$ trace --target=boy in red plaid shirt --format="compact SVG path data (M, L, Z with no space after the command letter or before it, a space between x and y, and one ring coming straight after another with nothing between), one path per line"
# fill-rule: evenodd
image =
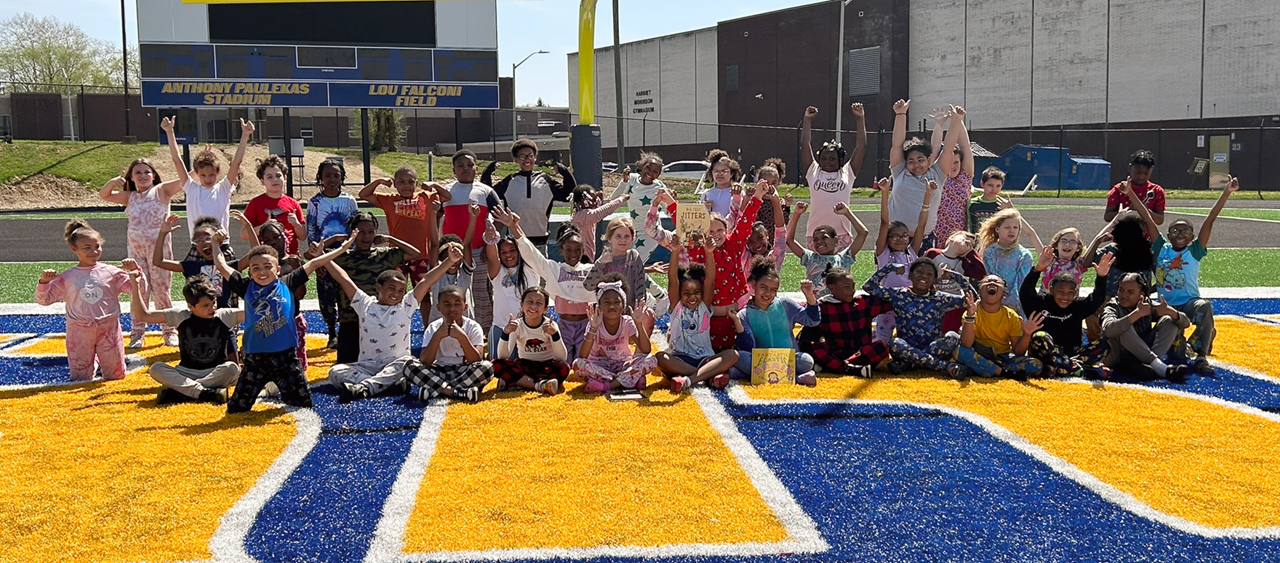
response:
M821 321L816 327L806 327L799 333L799 349L813 356L816 364L823 371L853 375L865 378L870 377L872 367L890 359L890 350L887 343L873 339L872 320L877 316L893 310L890 302L870 295L856 296L857 285L849 272L839 268L831 268L825 273L825 282L830 294L820 299Z

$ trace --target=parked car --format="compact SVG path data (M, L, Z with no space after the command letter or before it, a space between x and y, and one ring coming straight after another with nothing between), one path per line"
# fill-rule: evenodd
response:
M620 172L619 164L610 162L602 162L602 172L607 173L611 173Z
M709 163L705 161L677 161L664 165L661 177L667 177L682 178L698 180L703 178L709 167Z

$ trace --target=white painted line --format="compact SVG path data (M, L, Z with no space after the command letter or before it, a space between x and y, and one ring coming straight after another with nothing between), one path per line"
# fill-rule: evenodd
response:
M788 553L819 553L831 549L819 533L815 524L736 427L733 421L708 389L695 389L692 393L713 427L718 431L763 499L787 530L790 539L778 542L756 542L733 544L682 544L651 547L631 546L605 546L585 548L537 548L434 552L403 554L404 535L423 475L434 450L444 409L439 409L438 420L429 421L427 416L388 499L365 562L370 563L388 563L440 561L580 559L625 557L632 558L719 556L764 556Z
M1237 217L1219 214L1218 220L1228 219L1235 220L1257 222L1275 224L1280 223L1280 221L1265 219L1242 217ZM1166 210L1166 214L1174 214L1198 217L1207 217L1209 209L1204 213L1190 213L1178 211L1174 211Z
M1180 531L1209 538L1226 538L1251 539L1280 537L1280 527L1256 528L1213 528L1162 512L1052 454L1021 436L982 416L953 407L922 402L845 399L790 399L773 401L753 399L736 382L728 389L728 395L734 402L745 405L795 404L860 404L905 405L936 409L971 422L991 435L1046 465L1054 471L1078 483L1108 501L1136 515L1165 525ZM1206 402L1265 419L1280 424L1280 415L1263 411L1254 407L1213 397L1176 390L1128 384L1106 383L1108 385L1182 397ZM1059 379L1060 382L1096 386L1104 383L1080 379Z
M221 524L212 537L209 546L215 561L222 562L248 563L257 561L246 553L244 543L250 529L257 519L258 515L267 502L277 494L285 482L296 470L318 441L322 425L320 418L312 409L304 408L284 407L295 417L297 432L296 436L261 477L250 491L240 498L221 519Z

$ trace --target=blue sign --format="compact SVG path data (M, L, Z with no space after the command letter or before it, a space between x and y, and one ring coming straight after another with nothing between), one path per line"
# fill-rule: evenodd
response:
M247 80L144 80L142 86L142 104L147 107L307 107L493 109L498 108L498 89L497 84L350 82Z

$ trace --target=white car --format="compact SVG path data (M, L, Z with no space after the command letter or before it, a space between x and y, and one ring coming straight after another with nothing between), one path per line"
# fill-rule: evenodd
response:
M705 161L677 161L664 165L661 177L669 177L699 180L703 178L709 168L710 164Z

